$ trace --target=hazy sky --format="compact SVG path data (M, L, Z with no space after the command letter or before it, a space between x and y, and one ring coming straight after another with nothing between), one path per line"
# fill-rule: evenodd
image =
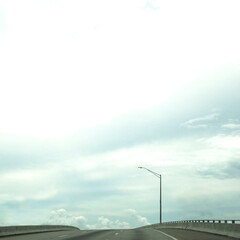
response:
M210 218L215 219L230 219L239 218L240 212L240 93L240 49L239 16L240 0L226 0L120 0L58 0L0 0L0 225L6 225L51 223L76 225L81 228L128 228L159 222L159 180L147 171L136 169L140 165L162 174L163 178L163 221Z

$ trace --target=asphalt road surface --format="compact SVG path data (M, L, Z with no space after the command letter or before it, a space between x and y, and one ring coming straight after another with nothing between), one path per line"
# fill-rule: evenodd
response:
M206 233L194 231L187 230L173 229L163 229L159 230L151 229L133 229L121 230L79 230L63 231L43 233L31 234L22 235L5 237L0 237L0 240L231 240L235 239L223 236Z

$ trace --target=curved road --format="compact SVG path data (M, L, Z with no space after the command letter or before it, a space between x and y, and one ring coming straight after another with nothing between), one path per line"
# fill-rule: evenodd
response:
M122 229L112 230L81 230L63 231L43 233L31 234L22 235L5 237L0 237L0 240L227 240L234 239L228 237L206 233L194 231L187 230L173 229L163 229L159 230L143 228L141 229L128 229L120 230Z

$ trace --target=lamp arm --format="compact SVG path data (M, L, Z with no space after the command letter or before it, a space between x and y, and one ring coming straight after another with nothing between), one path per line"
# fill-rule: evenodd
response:
M141 167L145 169L154 175L159 178L161 177L161 175L155 172L151 171L151 170L144 167Z

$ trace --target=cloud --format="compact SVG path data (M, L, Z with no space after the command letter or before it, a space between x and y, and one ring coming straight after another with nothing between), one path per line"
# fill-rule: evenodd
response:
M86 219L84 216L75 216L69 213L64 209L57 209L59 210L52 211L49 216L47 222L47 224L62 225L69 225L79 227L80 229L85 227L86 225L87 220Z
M216 147L224 149L233 149L239 150L240 148L240 135L234 135L228 134L230 135L225 134L221 134L214 136L213 136L206 141L214 147Z
M145 3L144 9L157 10L161 8L157 6L157 2L159 1L153 0L146 0L146 5Z
M88 228L93 229L124 229L122 228L126 229L131 227L130 226L129 223L125 222L121 222L118 220L112 221L105 217L102 216L98 218L98 223L94 225L88 225Z
M222 128L233 129L240 129L240 124L228 123L226 124L224 124L223 123Z
M185 92L192 76L188 76L189 72L199 73L198 66L203 66L208 59L212 63L217 63L207 58L205 54L199 54L189 49L188 38L191 43L196 42L203 43L202 39L196 34L190 34L188 24L193 24L192 29L205 29L205 27L195 28L194 21L186 21L180 9L189 15L191 11L186 11L188 3L181 4L176 16L178 24L175 23L172 11L172 4L165 4L165 10L155 18L152 11L139 11L137 1L133 1L134 5L130 14L125 1L115 5L106 0L99 4L97 0L90 4L86 1L66 3L62 2L49 7L48 4L30 4L30 2L10 4L5 1L3 5L8 5L7 14L12 26L11 31L1 50L2 64L1 79L4 79L0 96L2 105L0 130L25 135L44 137L65 137L71 135L78 130L100 123L105 123L112 118L137 109L145 109L159 104L173 97L176 92ZM217 41L223 41L227 48L234 46L232 40L230 46L222 37L222 31L217 30L221 37L216 37ZM223 27L236 25L236 21L226 17ZM168 39L177 39L179 31L184 32L182 41L174 43ZM79 32L79 42L72 43L72 34ZM236 51L239 41L237 36L228 37L236 41L236 48L232 53L240 56ZM90 29L97 23L100 30L93 34ZM197 22L199 15L191 15L190 20L194 17ZM206 49L213 49L210 44L206 42ZM212 32L207 20L204 24ZM225 55L221 54L224 61L228 61ZM220 56L213 51L212 57ZM171 60L179 57L174 64ZM156 1L147 0L154 5ZM216 20L208 15L210 21ZM16 86L17 90L13 90L11 86ZM203 57L199 64L199 56ZM202 50L193 48L201 53ZM221 61L217 65L222 67ZM92 3L96 8L92 9ZM196 35L196 39L190 39ZM166 62L166 58L172 59ZM125 15L124 20L121 15ZM214 42L214 38L209 38ZM215 49L219 53L219 48ZM15 71L10 70L15 67ZM113 10L108 11L109 7Z
M117 220L113 221L106 217L102 216L98 217L97 222L96 224L87 224L87 219L83 216L76 216L67 212L65 209L59 209L51 212L46 223L49 224L69 225L78 227L81 229L125 229L130 228L130 226L128 222Z
M231 160L223 164L215 164L210 167L200 170L197 171L198 174L207 178L226 179L239 179L240 177L240 156L234 160Z
M238 119L228 119L228 123L223 124L221 127L224 129L236 130L240 129L240 124Z
M133 209L127 209L126 212L127 213L134 219L138 222L136 223L139 224L141 226L148 225L150 224L147 219L146 217L140 216L141 215L137 214L137 211Z
M88 224L88 222L87 218L81 215L77 215L71 214L64 209L58 209L51 212L46 222L47 224L51 224L70 225L78 227L81 229L128 229L131 227L129 222L123 221L118 220L120 219L115 220L111 220L107 217L103 216L101 216L97 218L97 222L93 224ZM136 210L132 209L123 210L125 214L126 212L125 218L132 222L133 226L141 226L150 224L147 219L147 218L139 215Z
M208 127L210 122L214 120L216 120L219 115L219 113L211 113L213 114L206 115L202 117L192 119L187 121L182 124L181 125L188 128L204 128Z

